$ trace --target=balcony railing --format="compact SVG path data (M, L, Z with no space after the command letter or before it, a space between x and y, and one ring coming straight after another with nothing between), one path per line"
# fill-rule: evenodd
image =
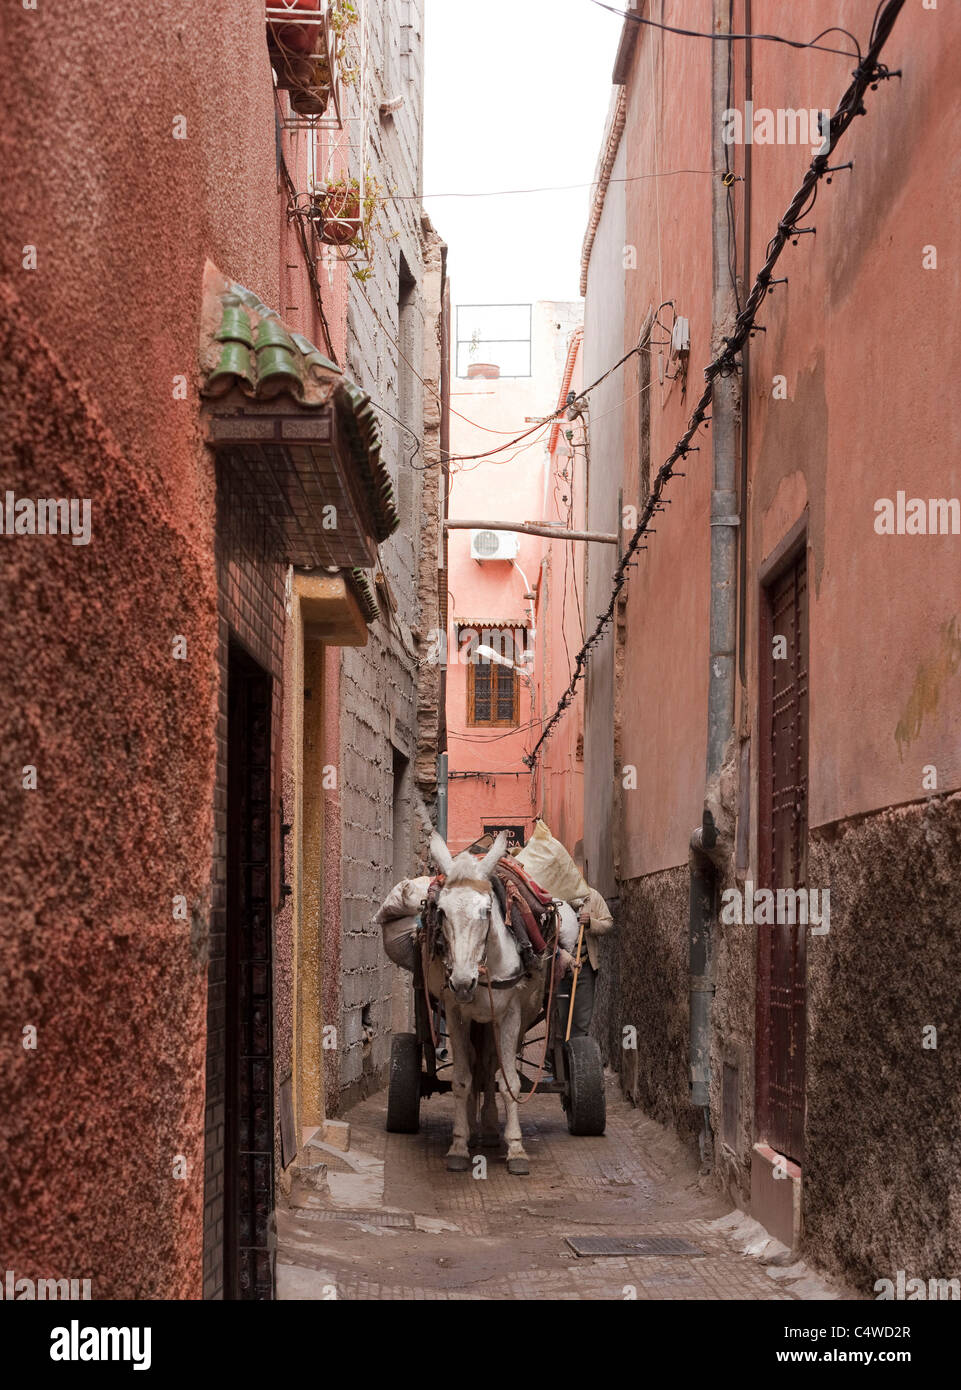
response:
M265 6L268 46L279 89L289 92L290 111L284 122L288 128L311 128L342 129L342 74L340 70L337 36L331 23L332 0L275 0Z

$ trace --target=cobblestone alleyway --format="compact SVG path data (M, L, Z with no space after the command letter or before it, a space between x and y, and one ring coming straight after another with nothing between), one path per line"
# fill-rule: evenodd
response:
M765 1257L742 1253L752 1226L720 1196L699 1192L696 1166L669 1133L624 1102L609 1078L607 1134L600 1138L571 1137L557 1096L537 1097L525 1107L522 1123L531 1165L530 1177L509 1177L502 1154L488 1150L487 1178L445 1171L444 1156L450 1137L452 1102L446 1095L422 1103L419 1135L385 1133L386 1092L378 1093L343 1116L350 1124L350 1151L320 1150L328 1166L329 1194L295 1184L291 1206L278 1212L277 1293L283 1299L411 1300L416 1299L697 1299L786 1300L845 1297L798 1265L764 1264ZM626 1239L653 1237L680 1239L687 1253L592 1257L577 1256L565 1239L591 1237Z

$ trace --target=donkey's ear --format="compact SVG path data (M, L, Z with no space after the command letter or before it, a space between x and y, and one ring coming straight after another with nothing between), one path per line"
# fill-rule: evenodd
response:
M480 866L480 872L483 876L490 877L500 860L505 855L508 841L508 835L506 831L501 831L498 835L490 849L481 861Z
M443 875L449 875L453 862L453 858L444 840L435 830L430 837L430 851L432 860Z

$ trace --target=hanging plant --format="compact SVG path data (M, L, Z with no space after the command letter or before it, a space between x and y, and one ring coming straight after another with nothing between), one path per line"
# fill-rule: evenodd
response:
M341 83L345 86L356 86L360 68L348 62L350 32L358 26L360 17L358 11L352 0L334 0L329 15L329 24L332 36L332 50L334 54Z
M320 239L325 243L337 246L357 245L363 231L362 201L359 181L355 178L340 177L331 181L313 195L313 201L317 216L315 221Z

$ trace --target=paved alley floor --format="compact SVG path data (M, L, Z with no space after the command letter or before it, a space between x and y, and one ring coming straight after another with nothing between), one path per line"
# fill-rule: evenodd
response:
M502 1151L486 1150L487 1177L447 1172L443 1156L450 1141L453 1101L446 1095L422 1101L420 1134L398 1135L385 1132L386 1092L378 1093L343 1116L351 1125L349 1152L339 1155L327 1149L329 1192L320 1194L295 1183L291 1206L278 1210L277 1296L282 1299L415 1300L455 1299L676 1300L691 1299L786 1300L845 1297L799 1265L765 1264L763 1255L742 1254L752 1224L719 1196L699 1191L696 1164L669 1133L622 1100L614 1080L608 1079L608 1133L599 1139L570 1136L558 1096L537 1097L523 1108L522 1128L531 1164L530 1177L508 1176ZM674 1238L686 1253L578 1257L565 1238Z

